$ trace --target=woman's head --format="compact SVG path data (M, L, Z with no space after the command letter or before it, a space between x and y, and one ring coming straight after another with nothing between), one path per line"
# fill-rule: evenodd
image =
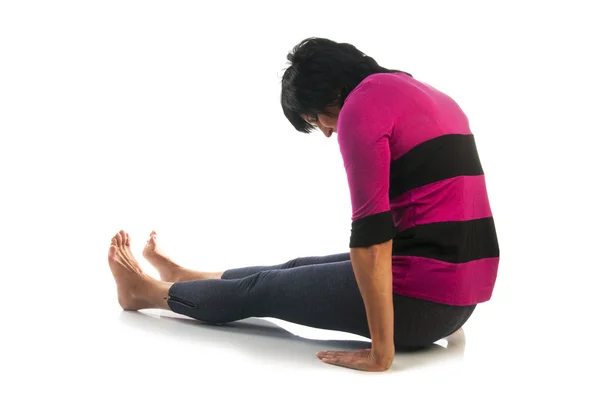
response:
M341 108L350 92L363 80L372 74L379 73L400 72L393 70L389 70L378 65L374 59L364 54L351 44L339 43L323 38L309 38L296 45L287 58L291 64L284 74L282 81L281 104L286 117L299 132L310 133L313 129L318 128L328 137L337 130L337 117Z

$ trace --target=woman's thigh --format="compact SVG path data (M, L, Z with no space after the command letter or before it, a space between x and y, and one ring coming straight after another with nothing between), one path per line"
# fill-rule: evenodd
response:
M289 269L309 265L328 264L337 262L350 261L350 256L349 251L345 253L343 253L320 256L300 257L292 259L282 264L267 266L254 266L230 269L224 272L221 279L240 279L263 271Z
M365 308L353 271L351 260L338 262L307 265L284 269L270 269L237 279L208 279L175 283L171 288L169 294L169 306L174 311L206 322L223 323L253 317L270 317L312 327L347 332L369 337L369 331Z

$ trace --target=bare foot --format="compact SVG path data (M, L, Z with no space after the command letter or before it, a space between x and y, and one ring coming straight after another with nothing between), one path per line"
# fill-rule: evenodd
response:
M218 278L222 275L222 272L203 272L187 269L178 265L171 259L164 254L158 245L156 232L152 231L145 247L143 250L143 255L149 263L153 265L158 271L162 281L174 282Z
M157 232L152 231L146 245L143 250L143 255L150 264L152 264L159 272L161 280L174 282L178 281L180 272L184 269L181 267L165 255L159 247L157 241Z
M144 273L139 266L132 253L130 247L130 239L128 234L123 231L121 231L112 238L109 250L108 261L117 286L118 298L119 303L124 310L136 310L148 308L159 308L168 309L166 299L170 285L153 279Z

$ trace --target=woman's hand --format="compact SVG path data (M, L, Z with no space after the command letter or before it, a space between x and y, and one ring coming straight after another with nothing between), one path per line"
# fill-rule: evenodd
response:
M384 371L390 368L392 364L394 356L393 351L385 355L375 355L372 349L363 349L365 350L353 351L325 351L317 353L317 357L326 363L358 370L379 372Z

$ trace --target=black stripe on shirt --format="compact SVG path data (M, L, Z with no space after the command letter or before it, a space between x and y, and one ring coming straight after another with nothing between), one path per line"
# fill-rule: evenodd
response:
M482 175L483 173L473 134L465 135L452 134L434 138L415 147L391 163L390 174L390 183L389 198L393 199L412 189L439 181L460 176L471 176Z
M393 219L391 211L386 211L361 218L352 222L352 228L350 240L350 248L361 247L367 247L386 242L392 239L398 232L397 228L394 225Z
M419 225L409 228L399 233L394 237L392 254L399 256L412 256L429 258L451 263L461 263L486 258L499 257L499 249L494 221L492 217L473 220L456 222L444 222Z

